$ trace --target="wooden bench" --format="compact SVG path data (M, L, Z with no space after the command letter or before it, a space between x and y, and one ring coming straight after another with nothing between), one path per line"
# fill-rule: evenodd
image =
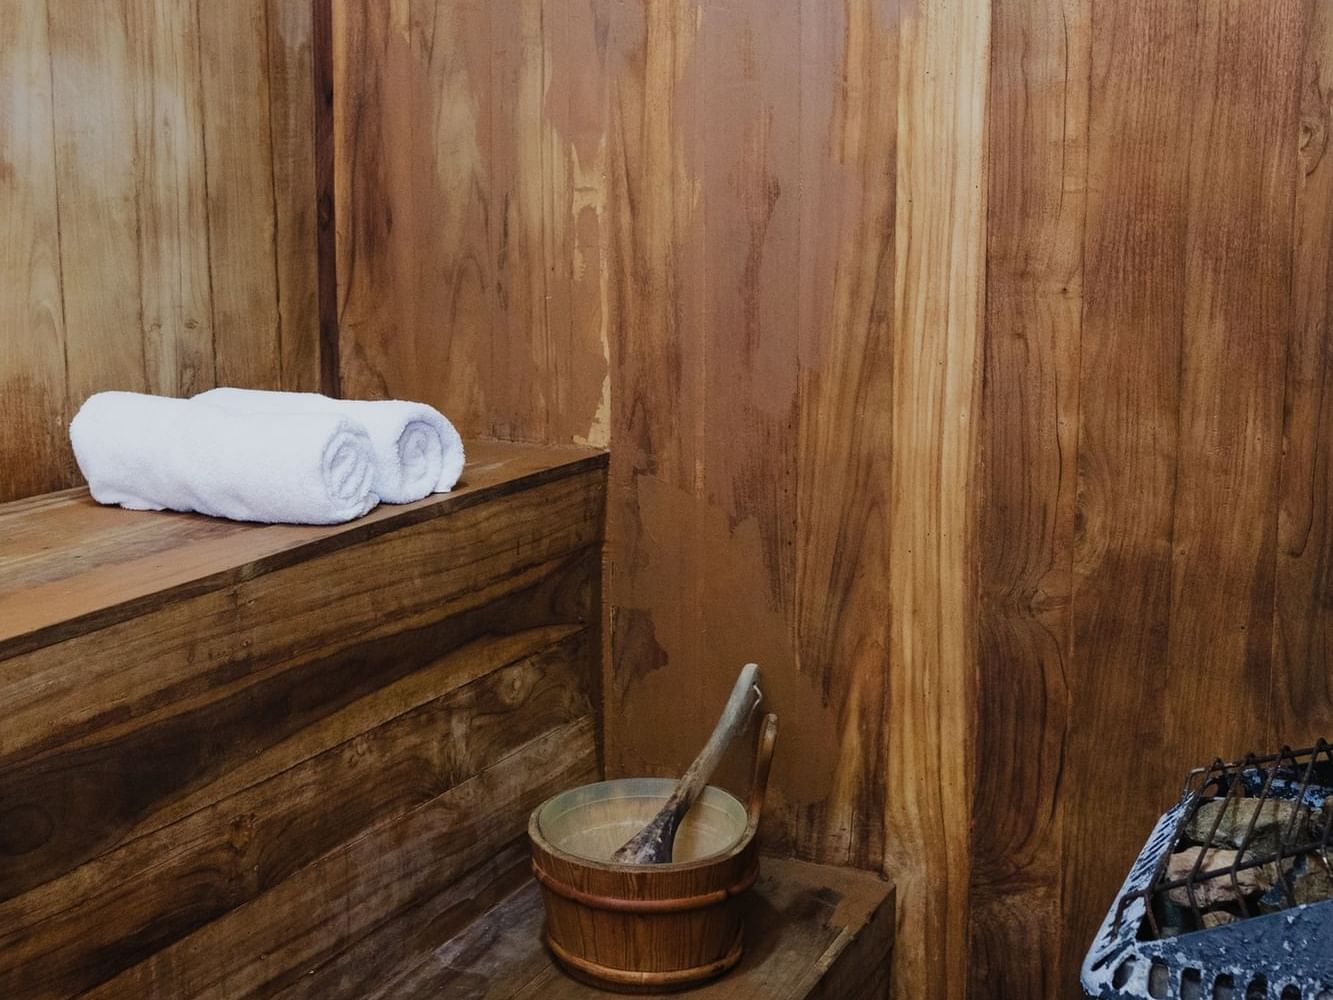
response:
M760 879L746 901L747 949L738 967L721 979L677 995L695 1000L883 1000L889 996L890 959L894 937L894 893L892 885L869 873L767 857L762 860ZM454 1000L590 1000L617 996L573 981L555 965L541 943L542 903L536 884L529 884L508 897L458 935L429 950L413 964L390 970L375 961L373 944L314 974L312 996L324 996L323 984L355 984L355 995L369 1000L439 997Z
M413 958L412 928L428 926L436 936L458 930L528 877L522 839L529 811L554 791L598 777L596 715L600 677L600 582L606 475L604 453L473 442L460 489L333 528L245 525L190 515L132 512L97 506L80 489L0 506L0 998L357 997L356 992L308 992L307 974L391 921L401 934L383 957Z
M0 506L0 999L79 998L90 1000L352 1000L425 997L564 1000L604 995L568 979L551 964L540 943L540 903L529 874L525 829L529 811L557 790L600 777L601 591L607 456L592 451L472 442L463 482L454 493L375 512L351 524L330 528L246 525L190 515L132 512L98 506L80 489ZM749 950L741 968L696 995L721 1000L878 1000L885 997L893 932L892 887L870 874L769 859L750 907Z

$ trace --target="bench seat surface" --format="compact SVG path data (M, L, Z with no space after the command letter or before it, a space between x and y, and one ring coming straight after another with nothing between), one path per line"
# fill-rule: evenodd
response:
M890 959L894 935L894 886L871 873L766 857L754 892L749 895L746 923L746 951L739 966L720 980L674 995L699 1000L881 1000L888 996ZM538 887L531 881L453 938L439 945L414 966L389 975L375 988L363 979L366 1000L406 1000L410 998L447 997L451 1000L589 1000L619 996L575 982L557 967L541 943L542 903Z
M176 512L137 512L95 503L83 487L0 504L0 657L104 626L185 593L220 588L232 582L320 552L336 550L423 519L453 512L548 480L605 464L606 454L590 449L545 447L489 441L467 441L467 465L456 489L406 505L381 505L362 518L336 526L258 525Z

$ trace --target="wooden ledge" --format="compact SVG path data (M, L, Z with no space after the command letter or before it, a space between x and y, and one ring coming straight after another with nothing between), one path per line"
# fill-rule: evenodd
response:
M128 511L95 503L82 487L0 505L0 660L127 619L163 601L204 594L320 554L362 542L381 534L607 464L606 452L579 448L559 448L486 441L467 441L468 461L458 488L447 494L437 494L409 505L381 505L361 519L331 527L247 524L191 514Z
M712 983L672 995L697 1000L882 1000L888 996L890 963L894 934L894 886L874 874L765 856L759 881L748 902L745 955L736 970ZM312 983L333 982L354 975L364 1000L391 1000L414 997L484 998L490 1000L590 1000L618 996L579 983L560 971L541 943L542 903L536 883L528 882L454 937L439 944L405 969L376 968L374 947L365 947L312 973ZM389 924L379 933L403 938L405 929ZM386 946L381 954L396 953Z
M193 515L135 512L98 506L77 490L0 507L0 999L187 1000L225 996L230 1000L361 1000L360 992L333 984L307 993L308 971L429 901L443 901L430 930L452 921L453 932L521 883L528 859L516 851L533 807L562 789L596 780L606 456L591 452L472 442L463 486L454 493L378 510L352 524L326 528L245 525Z

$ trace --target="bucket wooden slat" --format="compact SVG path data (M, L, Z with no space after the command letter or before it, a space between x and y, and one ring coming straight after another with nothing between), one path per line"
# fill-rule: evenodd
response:
M614 851L656 813L676 783L660 779L624 779L580 787L550 799L533 813L529 825L534 871L542 887L547 917L545 935L553 954L572 974L608 989L655 993L680 988L723 974L741 959L743 934L739 896L753 884L759 869L756 837L776 735L777 716L768 715L762 725L748 810L730 794L710 786L691 810L681 828L671 865L618 865L608 860Z

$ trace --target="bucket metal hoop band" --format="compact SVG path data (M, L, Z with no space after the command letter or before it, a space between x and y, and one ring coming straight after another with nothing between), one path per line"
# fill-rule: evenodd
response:
M608 967L569 952L549 935L545 935L546 943L560 962L576 972L603 982L633 987L653 987L660 988L686 985L713 978L734 967L742 956L742 933L738 931L733 943L725 956L713 962L697 967L661 972L638 972Z
M624 899L591 894L553 878L534 860L532 866L534 877L546 888L555 894L595 909L610 911L634 913L659 913L688 911L717 905L746 891L753 886L758 876L758 863L753 864L741 879L729 887L693 896L668 899Z

